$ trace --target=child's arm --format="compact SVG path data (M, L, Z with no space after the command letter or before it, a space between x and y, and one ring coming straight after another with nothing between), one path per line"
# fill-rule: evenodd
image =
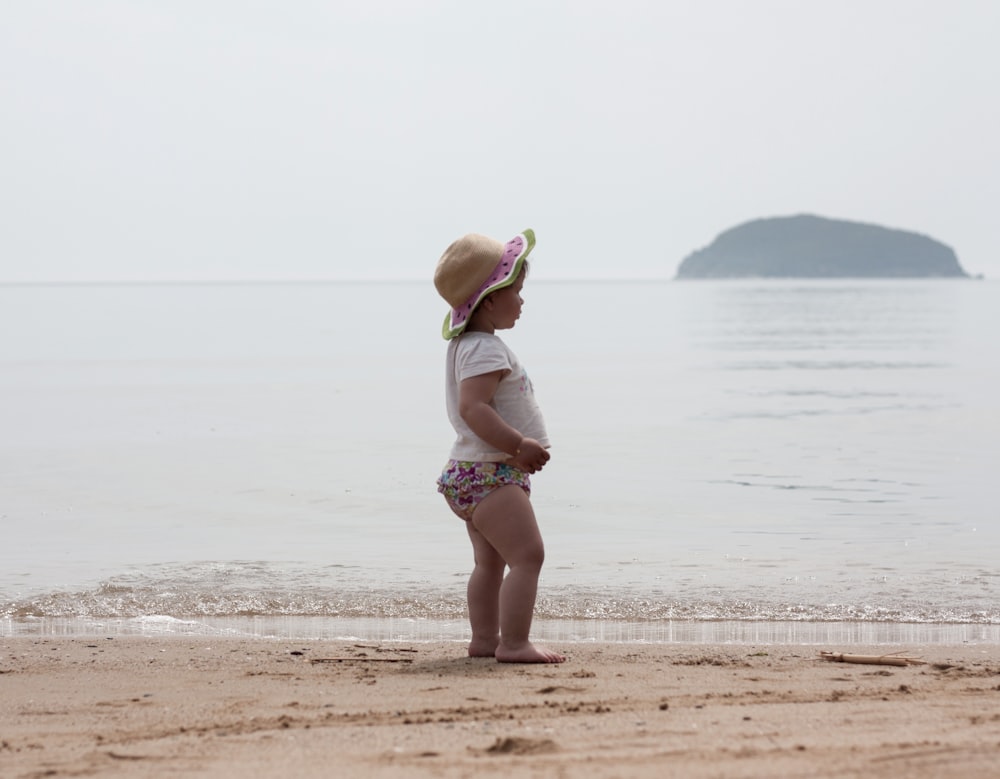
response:
M491 445L511 455L509 462L531 473L541 469L550 457L549 453L537 440L525 437L517 430L505 422L490 403L505 372L499 370L463 379L459 388L459 413L475 434Z

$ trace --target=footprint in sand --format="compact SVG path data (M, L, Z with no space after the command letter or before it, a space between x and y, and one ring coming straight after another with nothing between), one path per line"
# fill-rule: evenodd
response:
M489 754L514 754L518 755L551 753L558 750L557 744L549 739L532 739L520 737L510 737L502 738L498 737L493 745L484 751Z

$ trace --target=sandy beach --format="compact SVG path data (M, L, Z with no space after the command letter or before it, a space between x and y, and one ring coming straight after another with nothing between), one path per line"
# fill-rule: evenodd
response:
M993 645L898 647L825 647L784 645L584 644L560 646L570 659L560 666L519 666L463 657L463 645L170 637L0 638L0 775L20 779L47 776L155 777L173 775L225 777L267 776L450 777L484 776L579 777L1000 776L1000 647ZM919 665L891 666L830 662L819 657L823 651L884 655L896 652L925 661Z

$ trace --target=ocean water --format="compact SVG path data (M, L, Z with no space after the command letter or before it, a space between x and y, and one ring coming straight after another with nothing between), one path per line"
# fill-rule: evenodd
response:
M533 481L533 498L547 547L535 631L549 640L802 640L807 641L1000 640L1000 505L996 484L1000 470L1000 283L966 280L669 282L561 282L528 279L521 322L504 336L527 366L553 438L552 461ZM429 283L77 285L0 285L0 633L217 632L298 637L465 638L464 590L472 555L462 524L450 514L433 486L452 439L443 408L443 306Z

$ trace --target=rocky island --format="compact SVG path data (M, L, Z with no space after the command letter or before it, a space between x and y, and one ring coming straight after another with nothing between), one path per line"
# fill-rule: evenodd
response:
M708 246L693 252L683 260L677 272L676 279L762 278L769 277L802 278L896 278L967 277L952 249L939 241L916 233L864 223L832 219L811 215L756 219L723 232Z

